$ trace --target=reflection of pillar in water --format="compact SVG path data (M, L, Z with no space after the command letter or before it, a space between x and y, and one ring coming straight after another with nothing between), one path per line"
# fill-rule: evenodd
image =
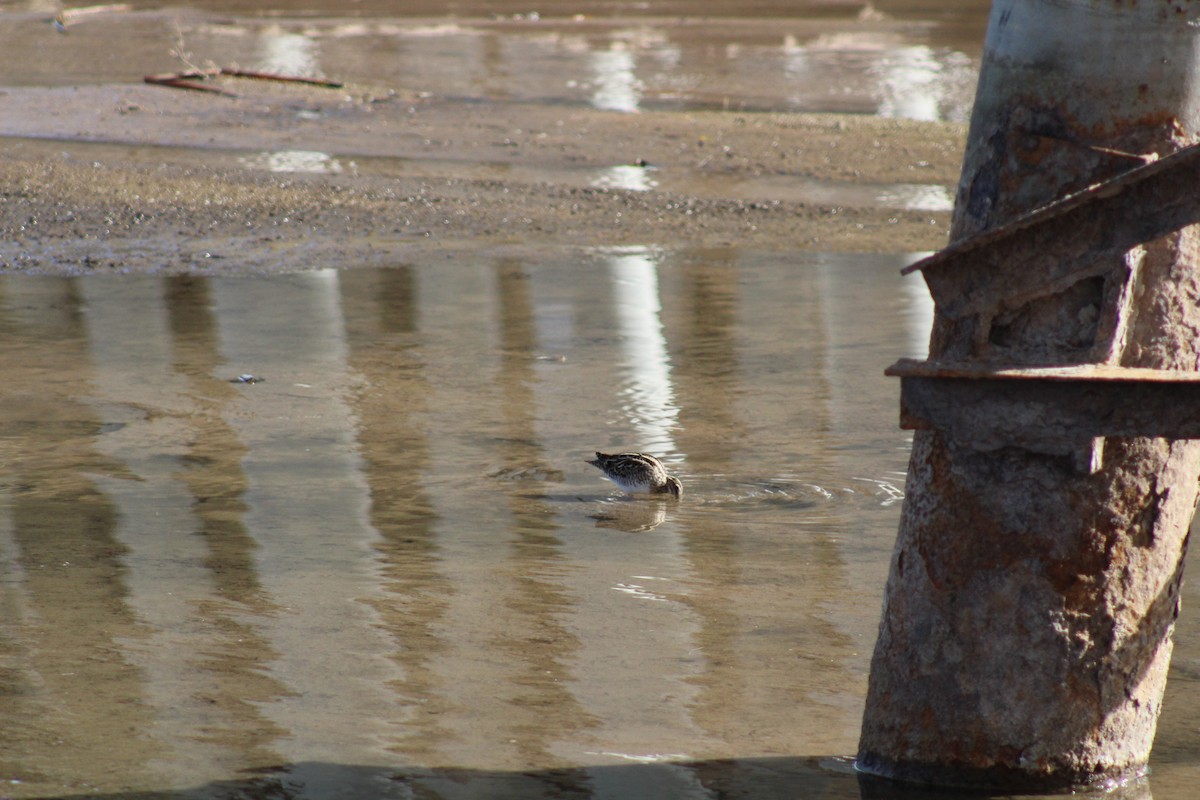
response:
M879 65L874 68L879 74L879 82L882 93L877 112L880 116L933 121L941 119L940 102L943 91L941 85L943 68L930 48L921 46L895 47L880 54Z
M905 119L930 121L957 118L956 110L966 107L974 81L974 67L969 56L956 50L937 51L921 44L910 47L885 48L876 65L871 68L877 79L881 94L876 113L881 116L898 116Z
M589 56L594 78L595 90L592 97L592 104L596 109L630 112L638 112L642 90L642 84L636 76L636 63L633 55L622 42L613 42L610 49L593 51Z
M899 311L905 324L905 330L907 338L905 351L902 356L914 358L925 358L928 353L929 339L934 317L934 307L932 299L923 283L913 280L900 280L900 287L904 300L904 308ZM910 254L905 260L905 266L931 254L929 253Z
M211 755L200 753L215 746L198 742L195 731L213 726L212 710L191 701L201 690L194 665L197 652L222 644L211 640L197 605L217 600L205 561L206 552L191 510L195 499L178 477L180 449L194 432L188 420L193 404L186 394L186 379L173 371L161 278L118 281L86 280L81 282L88 342L94 370L92 402L108 425L96 441L95 449L123 467L129 477L94 476L97 485L118 509L115 537L126 549L121 558L129 605L147 633L124 642L124 655L142 673L144 700L158 713L157 723L145 733L170 750L171 780L202 781L216 776L189 772L187 765L204 764Z
M93 394L88 321L81 312L80 279L48 279L19 275L0 278L0 326L5 332L5 401L0 406L0 473L0 617L3 621L4 665L0 694L4 694L5 720L2 749L9 777L26 776L25 786L78 781L80 765L101 763L107 775L119 774L131 783L161 780L152 765L172 751L165 740L152 736L160 720L146 701L149 690L126 645L142 632L125 583L124 545L118 530L119 505L98 487L97 473L113 468L98 444L109 417L84 398ZM134 739L137 746L120 746Z
M805 99L805 88L812 85L817 76L807 48L799 44L794 36L790 34L785 37L781 50L782 82L790 89L786 100L793 105L803 107Z
M530 720L513 702L524 666L513 654L529 650L507 637L522 626L520 594L527 577L522 569L495 569L514 554L516 522L501 497L484 482L477 491L463 492L464 483L480 482L479 465L494 462L497 435L503 430L503 392L497 386L503 351L501 290L495 272L480 264L460 264L451 275L421 272L416 282L421 370L427 388L423 411L415 416L412 423L428 431L437 444L429 449L426 470L417 478L431 511L423 533L436 553L435 574L426 577L425 599L436 598L440 614L431 629L436 644L428 648L422 666L429 678L423 707L439 710L436 721L419 719L421 746L431 759L453 764L517 763L524 738L519 728Z
M403 712L388 713L394 697L386 685L396 677L389 658L392 645L379 630L376 616L366 603L380 592L374 546L378 538L367 517L369 498L358 452L356 420L341 396L351 382L336 271L325 270L269 280L225 280L213 284L213 309L218 321L220 349L230 375L261 372L266 382L242 387L242 401L228 405L228 421L248 450L243 465L247 483L245 525L258 544L256 566L263 591L280 611L258 620L256 626L279 656L268 665L272 675L294 694L263 705L264 713L285 731L276 747L288 762L319 761L337 764L368 763L383 756L387 721Z
M624 357L625 384L621 390L622 407L640 436L638 447L657 453L670 453L676 449L672 432L677 423L678 415L671 378L671 368L661 318L661 307L658 291L657 263L646 252L627 252L613 255L609 260L614 290L614 309Z
M294 76L310 76L319 74L316 42L309 36L286 32L276 27L268 27L262 34L260 40L260 57L257 68L265 72Z

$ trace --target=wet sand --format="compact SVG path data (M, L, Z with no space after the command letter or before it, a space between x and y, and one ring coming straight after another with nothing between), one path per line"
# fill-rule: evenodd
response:
M735 246L762 251L918 252L940 248L946 241L948 204L861 202L862 191L886 197L889 187L932 187L949 194L959 171L964 126L862 115L650 108L632 113L575 103L431 94L413 86L350 84L337 89L224 78L225 96L133 83L9 87L0 94L0 131L5 157L0 163L0 269L63 274L96 271L229 272L385 265L438 253L545 251L549 248ZM834 188L815 198L796 188L815 185ZM597 177L616 170L617 180Z

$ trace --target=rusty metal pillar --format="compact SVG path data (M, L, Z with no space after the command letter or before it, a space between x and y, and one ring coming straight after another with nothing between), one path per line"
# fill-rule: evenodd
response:
M1200 299L1198 250L1200 150L1184 150L1200 133L1200 2L1101 0L998 0L994 1L948 249L918 267L934 296L936 311L929 362L901 362L890 371L902 379L902 424L915 430L906 495L871 672L857 764L865 773L919 783L1047 790L1128 777L1143 770L1149 756L1169 664L1187 537L1200 471Z

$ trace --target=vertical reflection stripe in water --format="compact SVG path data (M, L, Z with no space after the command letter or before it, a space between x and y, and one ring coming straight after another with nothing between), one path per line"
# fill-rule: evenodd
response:
M356 382L348 367L345 326L337 271L323 270L275 280L217 281L212 284L212 311L217 320L219 352L228 374L261 374L264 383L239 386L238 398L226 407L226 422L247 451L241 465L245 481L243 520L255 543L254 572L272 610L254 623L275 654L264 666L281 684L285 692L261 706L262 713L285 734L272 744L283 760L348 764L382 757L384 741L395 716L404 717L388 685L398 674L386 655L390 647L371 605L379 596L378 533L369 521L369 496L359 453L356 415L346 401Z
M91 474L96 490L110 501L114 514L111 537L119 552L125 607L135 623L132 631L114 641L137 678L140 700L155 719L145 733L154 740L158 761L178 764L189 781L204 779L193 758L192 732L208 723L209 713L192 696L199 671L197 645L208 640L209 629L200 606L213 600L213 586L187 485L178 480L178 465L186 442L198 433L188 420L187 377L174 371L166 301L161 282L141 281L129 286L119 282L86 282L79 286L85 339L92 373L84 400L108 429L95 440L94 450L110 465L104 473Z
M514 444L505 419L505 403L500 378L504 313L497 307L499 278L485 263L462 265L450 275L422 271L415 283L415 302L419 315L412 339L420 362L419 408L410 413L412 426L424 437L421 469L409 477L416 480L430 515L421 532L433 558L427 565L425 592L411 598L413 605L436 603L436 614L422 632L438 644L410 657L419 660L424 684L408 687L413 702L432 707L424 719L420 746L429 758L453 764L504 763L518 760L520 745L511 725L530 722L509 693L529 671L516 638L526 633L520 609L523 577L513 562L517 557L519 530L509 505L467 476L501 456L495 448ZM388 376L378 374L374 385L384 392ZM402 399L396 410L406 413Z
M615 252L607 258L612 277L617 334L620 338L625 378L620 385L621 408L638 434L637 448L671 456L675 450L672 433L678 414L671 381L670 366L662 323L656 260L647 252Z
M729 250L608 251L561 263L502 258L260 278L0 278L0 321L8 386L0 414L0 602L10 623L0 636L6 736L0 766L31 797L79 784L161 790L272 776L317 797L347 786L375 794L453 796L501 781L524 797L558 797L563 781L585 797L710 796L712 782L755 772L747 760L731 771L719 760L834 755L852 750L882 581L898 508L884 486L900 486L906 436L895 429L895 388L880 373L928 321L897 287L900 258L829 256L793 262ZM593 448L638 447L669 455L688 486L683 503L626 500L584 462ZM265 379L254 384L229 381L245 372Z

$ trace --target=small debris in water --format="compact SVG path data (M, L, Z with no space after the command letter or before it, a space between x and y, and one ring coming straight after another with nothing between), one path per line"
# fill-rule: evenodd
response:
M314 77L287 75L247 70L234 67L220 67L208 69L195 69L171 73L166 73L144 76L144 82L148 84L213 93L231 97L239 97L235 92L209 84L203 83L222 77L303 84L324 88L344 88L344 82Z
M116 4L97 5L71 9L64 9L51 19L51 23L59 33L66 34L68 25L72 24L82 18L89 16L108 13L127 12L132 10L132 4Z
M239 383L254 384L264 382L264 378L247 373L238 375L236 378L229 379L231 383Z

